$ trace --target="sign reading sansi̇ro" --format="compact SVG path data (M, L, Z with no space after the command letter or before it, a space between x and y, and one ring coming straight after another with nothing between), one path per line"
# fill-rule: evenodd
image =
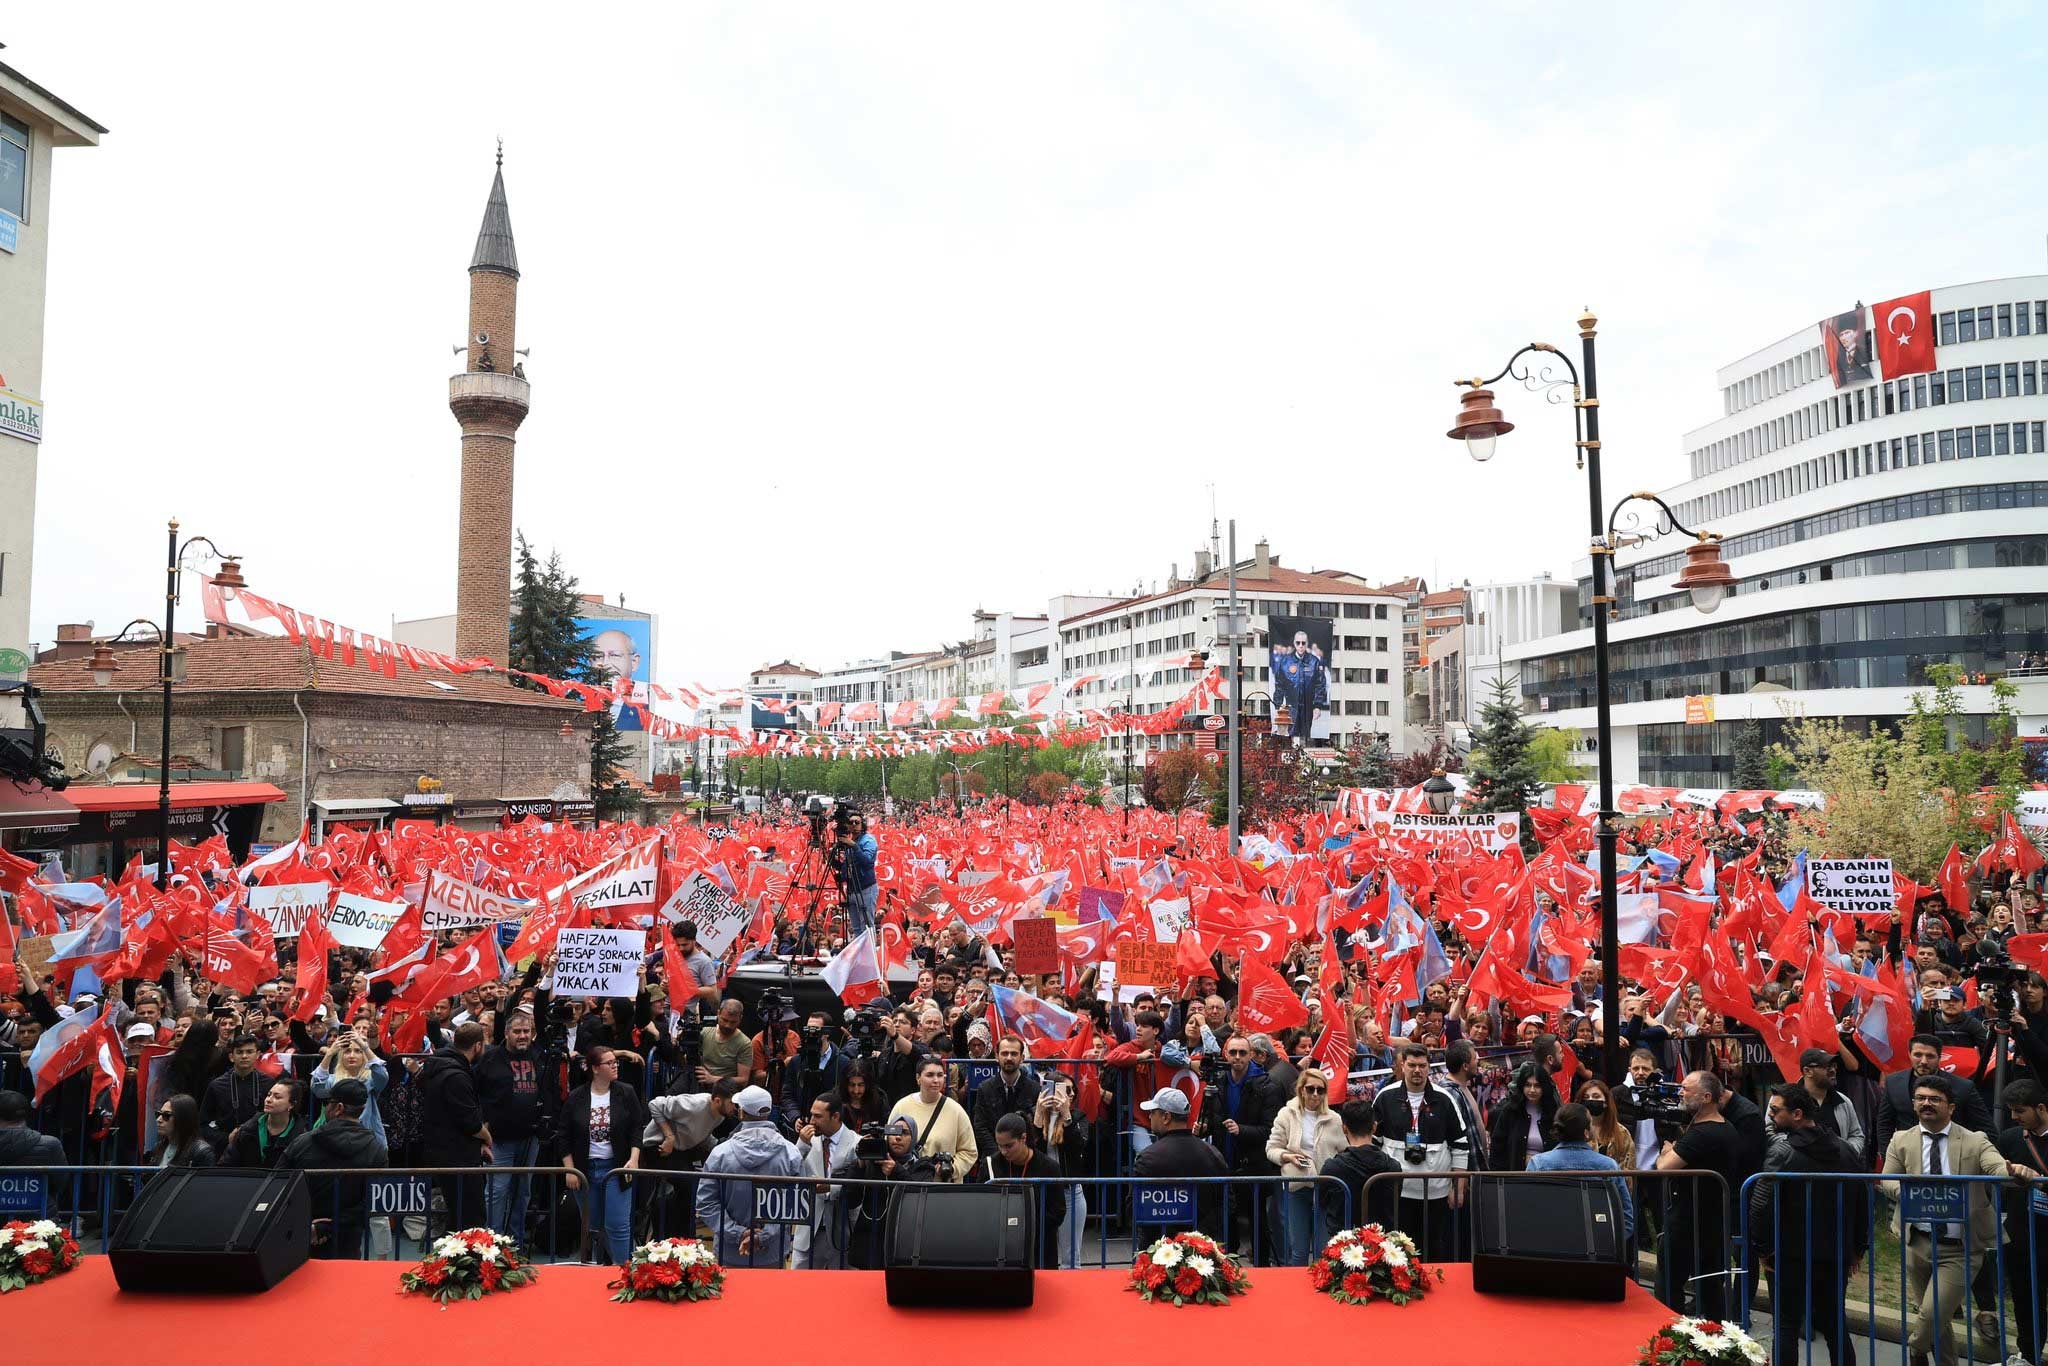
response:
M1896 908L1897 898L1892 859L1809 859L1807 866L1807 890L1814 901L1830 910L1846 914L1867 915L1891 914Z

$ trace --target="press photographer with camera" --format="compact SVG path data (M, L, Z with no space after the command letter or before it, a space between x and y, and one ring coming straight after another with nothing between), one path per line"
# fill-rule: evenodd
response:
M797 1118L813 1113L813 1103L826 1093L837 1093L846 1059L839 1046L838 1031L827 1011L812 1011L805 1019L794 1056L787 1065L780 1082L785 1112Z
M847 933L850 939L865 934L874 927L878 889L875 867L879 844L868 831L865 816L857 810L842 806L835 809L833 820L833 847L830 858L839 881L848 921Z
M935 1159L918 1154L918 1129L908 1116L896 1116L881 1124L863 1125L855 1146L841 1157L831 1173L836 1179L875 1182L933 1182L943 1180ZM845 1193L850 1207L844 1249L847 1264L860 1269L880 1269L883 1228L890 1192L881 1186L867 1185Z

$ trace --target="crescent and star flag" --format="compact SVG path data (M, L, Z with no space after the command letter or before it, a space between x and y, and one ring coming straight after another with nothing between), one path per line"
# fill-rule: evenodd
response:
M1006 1032L1018 1035L1029 1045L1063 1042L1071 1035L1079 1017L1034 995L993 983L991 989L993 1005Z
M1882 375L1885 379L1930 372L1935 368L1936 343L1930 291L1923 291L1876 304L1873 310L1877 348Z

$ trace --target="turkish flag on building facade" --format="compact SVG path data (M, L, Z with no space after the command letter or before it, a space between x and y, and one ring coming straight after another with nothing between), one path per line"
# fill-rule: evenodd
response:
M1935 334L1929 290L1878 303L1873 310L1876 327L1876 340L1882 376L1887 379L1929 372L1935 369Z

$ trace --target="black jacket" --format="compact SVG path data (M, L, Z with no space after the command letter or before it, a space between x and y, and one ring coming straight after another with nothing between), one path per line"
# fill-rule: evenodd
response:
M1134 1176L1150 1180L1193 1177L1218 1177L1232 1174L1220 1151L1187 1130L1169 1133L1156 1139L1137 1155L1133 1167ZM1219 1183L1197 1187L1197 1227L1210 1238L1221 1240L1225 1235L1224 1216L1226 1187ZM1265 1141L1262 1137L1259 1145L1262 1153Z
M1342 1190L1326 1181L1316 1185L1316 1201L1327 1227L1332 1230L1378 1223L1390 1229L1394 1224L1396 1195L1401 1183L1385 1182L1367 1192L1367 1181L1374 1175L1403 1171L1401 1163L1372 1143L1346 1147L1326 1161L1319 1175L1336 1178L1344 1184ZM1349 1193L1348 1208L1344 1193Z
M1882 1101L1878 1107L1875 1128L1871 1135L1872 1149L1866 1160L1881 1161L1895 1133L1920 1123L1910 1103L1915 1073L1908 1070L1891 1074L1885 1078ZM1956 1100L1953 1122L1961 1126L1994 1138L1995 1133L1987 1104L1980 1090L1968 1079L1949 1074L1948 1079Z
M1509 1098L1495 1107L1489 1127L1488 1144L1489 1165L1492 1170L1511 1172L1525 1170L1528 1158L1529 1119L1524 1099L1517 1088L1512 1088ZM1553 1092L1547 1091L1539 1105L1540 1125L1545 1144L1550 1142L1558 1105Z
M610 1089L612 1159L615 1166L622 1166L639 1143L649 1121L649 1111L635 1090L625 1083L615 1082ZM557 1159L567 1158L577 1171L587 1173L591 1115L591 1094L588 1085L571 1092L563 1109L557 1144Z
M274 1168L282 1165L282 1158L290 1145L305 1133L308 1123L302 1115L291 1115L291 1124L283 1136L257 1132L265 1126L265 1116L259 1115L234 1129L219 1165L248 1168Z
M478 1166L482 1163L484 1116L477 1098L473 1065L453 1048L443 1048L424 1061L414 1079L421 1106L421 1148L423 1165L434 1167Z
M1774 1181L1767 1178L1756 1182L1749 1197L1752 1238L1760 1256L1781 1256L1788 1268L1803 1259L1845 1265L1863 1256L1869 1225L1870 1183L1815 1181ZM1785 1173L1863 1173L1862 1155L1823 1124L1785 1132L1772 1150L1769 1169Z
M261 1112L263 1099L276 1080L254 1069L245 1078L231 1069L214 1078L208 1085L200 1104L200 1135L217 1151L225 1151L233 1131Z
M488 1047L474 1069L475 1091L494 1141L515 1141L551 1137L562 1105L557 1067L545 1065L537 1049L531 1046L522 1054L515 1054L504 1046Z
M978 1153L984 1158L997 1153L994 1130L997 1122L1004 1114L1016 1112L1030 1121L1038 1098L1041 1083L1029 1071L1021 1069L1015 1086L1007 1085L999 1069L996 1073L983 1081L974 1094L970 1115Z
M1469 1141L1459 1109L1448 1095L1432 1084L1425 1088L1419 1138L1424 1145L1444 1144L1469 1150ZM1412 1113L1404 1084L1396 1081L1378 1092L1373 1101L1377 1133L1383 1146L1404 1144L1410 1130ZM1500 1154L1494 1154L1495 1169L1506 1169Z
M61 1141L27 1126L0 1127L0 1167L66 1166L67 1160Z
M1229 1111L1228 1079L1205 1087L1203 1110L1207 1138L1224 1155L1233 1174L1272 1175L1279 1169L1266 1157L1266 1147L1272 1124L1283 1104L1277 1090L1262 1071L1249 1071L1240 1086L1236 1113ZM1235 1119L1240 1129L1234 1139L1223 1126L1227 1119Z
M284 1152L278 1166L304 1170L317 1170L343 1168L378 1169L388 1166L388 1150L372 1131L353 1119L331 1120L315 1131L301 1133ZM308 1178L313 1221L334 1220L338 1229L359 1228L367 1224L364 1178L324 1176ZM344 1236L344 1255L360 1256L360 1237L350 1245Z
M1026 1187L1036 1211L1040 1269L1056 1270L1059 1266L1059 1229L1067 1214L1067 1185L1060 1184ZM1034 1150L1025 1170L1019 1172L999 1153L992 1150L977 1163L976 1178L998 1184L1008 1179L1058 1179L1062 1174L1059 1163L1045 1153Z

